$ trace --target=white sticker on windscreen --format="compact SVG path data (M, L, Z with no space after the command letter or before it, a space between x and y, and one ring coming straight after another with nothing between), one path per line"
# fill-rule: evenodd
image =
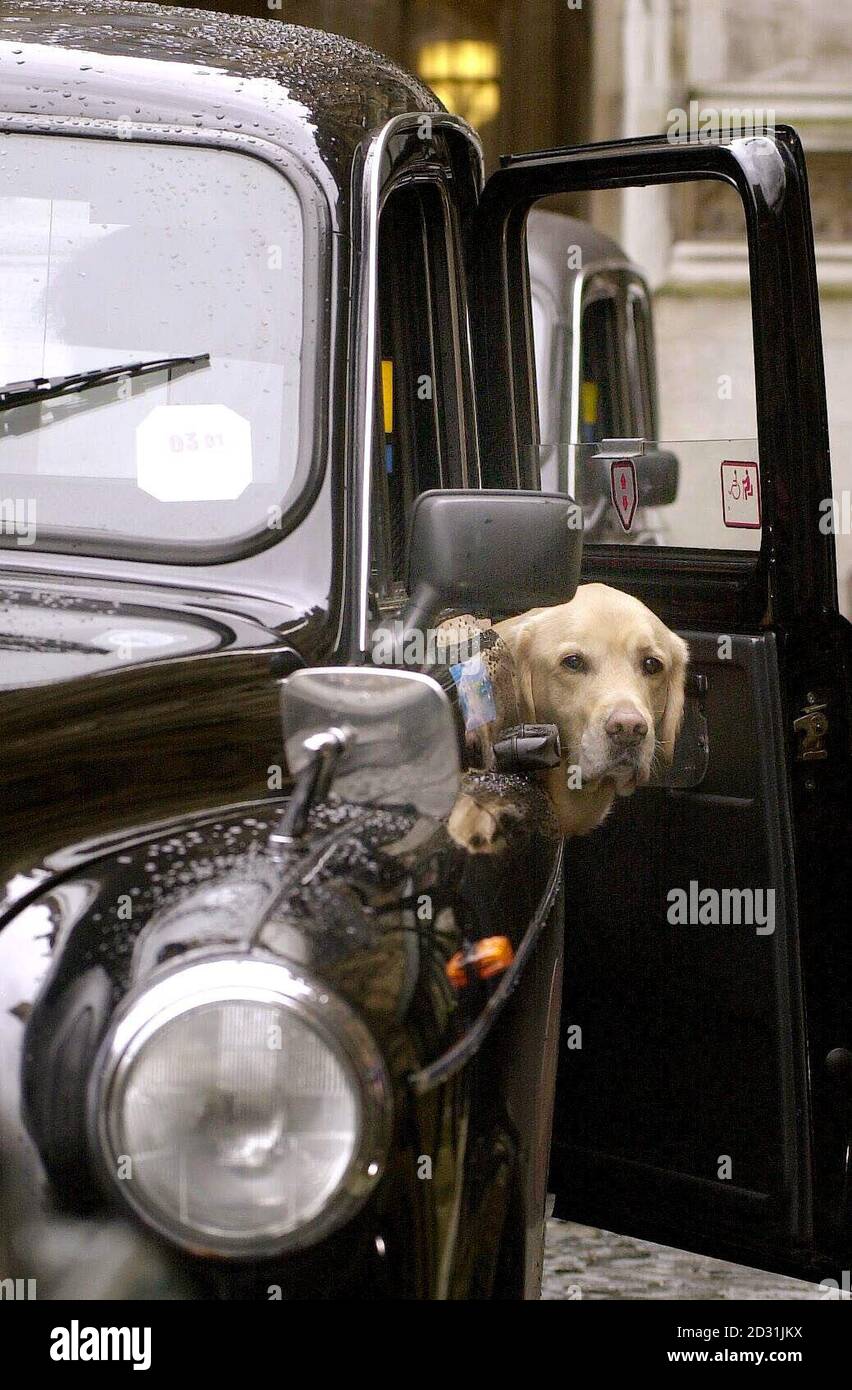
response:
M722 461L721 468L722 512L724 525L730 528L757 529L761 528L761 508L759 470L756 462Z
M170 502L233 500L241 496L252 480L251 423L225 405L161 405L154 407L136 431L136 466L138 487L157 499Z

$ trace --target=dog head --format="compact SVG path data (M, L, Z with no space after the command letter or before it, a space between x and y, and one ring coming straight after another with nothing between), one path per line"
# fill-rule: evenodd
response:
M685 673L688 656L686 644L637 599L610 587L595 583L581 586L569 604L535 610L497 625L498 631L513 653L523 721L555 724L559 729L566 775L573 770L582 789L627 796L649 780L656 755L670 762L684 710Z

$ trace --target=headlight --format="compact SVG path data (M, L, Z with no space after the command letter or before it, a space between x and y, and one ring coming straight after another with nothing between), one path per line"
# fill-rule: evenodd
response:
M109 1176L123 1196L149 1224L178 1244L199 1251L237 1257L269 1255L310 1244L351 1216L378 1180L386 1152L390 1120L390 1089L383 1061L367 1029L340 999L278 962L222 957L180 968L123 1002L101 1047L93 1082L92 1111L95 1141Z

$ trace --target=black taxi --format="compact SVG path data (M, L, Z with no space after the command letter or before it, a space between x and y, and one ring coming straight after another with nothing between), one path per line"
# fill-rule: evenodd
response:
M807 177L799 138L787 127L726 140L652 138L513 156L486 182L477 135L396 65L343 38L291 26L142 4L16 0L0 23L0 1275L36 1278L41 1297L536 1298L549 1190L559 1215L810 1278L839 1277L850 1264L849 624L839 616L832 536L818 524L832 487ZM617 527L588 532L581 575L634 592L690 640L689 712L674 768L584 841L560 842L521 736L498 768L478 769L460 732L458 685L428 639L448 613L503 616L571 598L580 574L582 535L565 484L604 500L615 463L650 505L673 501L672 461L654 438L569 437L568 467L544 491L526 224L532 205L553 194L707 180L736 189L748 231L758 436L729 485L761 495L752 545L637 544ZM667 895L693 885L759 887L774 894L773 932L671 928ZM513 806L497 853L462 845L447 829L458 795L483 789ZM402 659L379 660L376 639L391 632ZM732 466L723 440L711 468Z

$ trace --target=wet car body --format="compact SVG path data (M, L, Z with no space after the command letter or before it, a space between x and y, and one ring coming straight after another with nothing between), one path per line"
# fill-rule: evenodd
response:
M287 865L274 858L269 841L288 792L276 682L304 665L363 659L367 597L359 582L364 563L363 474L369 454L362 375L372 368L362 286L374 272L371 208L392 173L413 176L431 163L456 180L459 204L475 199L480 172L477 142L420 84L377 56L328 34L141 6L51 7L25 4L4 22L2 131L72 132L101 140L128 115L143 141L188 140L286 162L296 157L322 209L321 392L313 475L283 537L259 537L224 563L199 548L176 566L137 547L131 559L57 534L38 555L14 547L0 586L3 729L3 959L6 1200L26 1213L15 1257L48 1268L55 1231L116 1230L92 1150L89 1094L98 1046L120 1000L184 960L252 955L302 966L364 1018L387 1063L393 1095L394 1129L383 1179L362 1211L310 1249L288 1251L286 1261L197 1259L162 1243L135 1263L165 1296L287 1297L518 1295L539 1269L546 1152L531 1143L543 1105L530 1103L518 1038L527 1033L535 1057L555 993L562 938L554 929L562 848L545 829L547 808L524 782L530 815L504 856L468 863L440 825L401 811L344 807L331 819L318 810ZM507 977L459 991L448 982L447 962L468 941L497 932L511 941L516 961ZM132 1272L93 1282L96 1296L137 1296L149 1286ZM513 1053L503 1051L504 1005L515 986ZM424 112L435 119L431 143L418 137ZM432 1182L417 1179L422 1154L435 1166ZM122 110L127 74L133 77L133 111ZM426 893L432 906L426 921L415 910Z
M501 928L519 954L537 942L542 950L513 1004L515 1042L529 1031L519 1010L561 958L561 933L554 931L561 853L545 832L547 809L526 784L530 819L500 859L465 861L440 825L406 813L343 806L336 817L320 810L285 870L270 855L269 838L281 816L280 798L246 799L245 766L281 762L275 679L304 661L280 636L221 612L216 619L233 644L225 660L197 662L201 670L149 668L64 686L26 687L26 736L9 700L4 778L20 809L6 820L24 834L8 875L4 922L4 1052L8 1066L4 1142L9 1184L32 1219L22 1247L31 1263L50 1248L52 1222L65 1232L70 1217L105 1220L104 1188L91 1152L87 1094L98 1044L118 1002L161 970L200 957L254 953L303 968L359 1011L391 1067L397 1120L387 1169L374 1200L341 1230L309 1250L288 1252L285 1261L198 1261L164 1252L151 1275L151 1255L134 1255L135 1273L93 1287L103 1297L145 1296L152 1278L158 1296L266 1297L270 1287L286 1298L485 1296L496 1292L498 1274L507 1293L518 1293L523 1140L504 1106L514 1068L486 1011L497 1013L494 987L479 985L460 995L447 981L447 962L468 942ZM35 741L56 772L48 799L32 783ZM193 768L204 781L199 799L221 798L215 811L187 811ZM417 1181L418 1162L425 1153L439 1170L440 1183ZM33 1214L47 1177L50 1185L44 1232ZM157 728L140 729L132 714L142 698ZM129 715L113 746L102 730L119 727L116 705ZM500 1261L501 1235L511 1229L513 1260ZM143 827L113 828L124 807ZM121 594L108 607L113 622L122 618ZM137 603L133 619L150 619L156 611ZM29 776L13 774L25 747ZM425 894L431 906L428 921L417 916ZM493 1080L507 1068L502 1096ZM542 1026L538 998L529 1017ZM12 1079L19 1056L21 1093Z

